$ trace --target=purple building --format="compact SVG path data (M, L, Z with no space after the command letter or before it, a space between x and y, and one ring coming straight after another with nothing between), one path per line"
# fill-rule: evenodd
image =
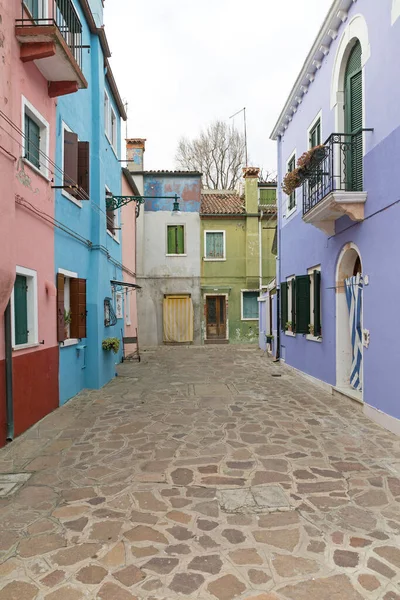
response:
M316 38L271 135L278 144L278 205L279 211L277 281L279 285L279 309L280 357L290 366L317 380L334 394L342 394L363 403L365 414L392 431L400 433L400 364L399 331L400 282L399 271L400 247L400 0L335 0Z

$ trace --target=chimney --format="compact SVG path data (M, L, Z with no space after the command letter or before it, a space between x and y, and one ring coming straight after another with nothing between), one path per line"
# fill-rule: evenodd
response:
M144 159L145 145L146 139L137 138L126 139L126 148L127 168L132 172L136 172L143 171L144 165Z
M243 176L245 180L245 200L246 212L253 214L258 213L258 181L259 177L260 169L256 167L244 167L243 170Z

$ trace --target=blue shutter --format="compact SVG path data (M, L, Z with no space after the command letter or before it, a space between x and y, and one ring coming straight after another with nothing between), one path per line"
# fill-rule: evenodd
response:
M206 232L206 258L224 258L224 237L222 232Z
M257 292L243 292L243 319L259 319L259 314L258 300L259 293Z
M29 116L25 114L25 157L36 167L40 170L40 153L39 149L40 145L40 128Z
M19 345L28 343L28 325L27 302L27 277L17 274L14 286L14 318L15 340L15 344Z

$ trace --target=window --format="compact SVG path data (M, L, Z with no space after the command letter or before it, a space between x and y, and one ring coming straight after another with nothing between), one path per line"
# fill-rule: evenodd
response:
M86 280L77 277L76 273L60 269L57 275L57 337L59 342L64 342L68 340L75 341L86 337Z
M28 164L47 178L48 174L49 135L49 124L31 104L22 96L22 125L23 157Z
M63 124L63 194L73 200L85 200L89 199L90 185L90 142L78 141L78 135L70 130L64 122Z
M43 6L43 3L38 0L24 0L24 4L29 13L32 18L36 20L37 19L46 17L45 16L45 6Z
M105 133L108 138L109 136L109 113L110 107L109 98L106 92L105 91L104 98L104 121Z
M107 233L112 237L119 243L118 235L119 227L119 211L112 208L108 208L106 202L106 225ZM106 199L110 199L112 196L110 189L107 186L105 189Z
M288 211L290 211L294 209L296 205L296 191L294 191L290 194L288 202ZM294 153L293 155L290 159L287 166L287 170L288 172L292 172L296 167L296 157Z
M311 128L309 134L309 148L313 148L321 144L321 120L319 117L316 122Z
M259 290L255 291L242 291L242 320L259 320L259 309L258 304Z
M296 332L296 278L295 276L291 276L286 279L286 282L281 282L280 300L281 298L281 327L284 331L294 333Z
M167 255L180 255L185 253L185 244L184 225L167 225Z
M38 313L37 290L37 273L35 271L21 267L16 267L16 277L13 291L11 304L12 308L12 346L17 349L38 343Z
M225 260L226 256L225 245L225 231L205 231L205 260Z
M110 140L111 144L114 148L115 149L116 148L117 136L117 120L116 115L112 107L111 106L111 110L110 131Z
M106 91L104 97L104 113L105 133L111 145L116 152L117 146L117 139L118 135L117 124L117 117L116 113L111 104L110 99Z
M322 333L321 322L321 267L319 266L308 269L308 273L310 281L310 313L309 334L308 338L311 339L316 338L320 338Z

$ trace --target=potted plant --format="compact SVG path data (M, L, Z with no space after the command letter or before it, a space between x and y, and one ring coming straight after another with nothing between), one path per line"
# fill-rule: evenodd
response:
M318 145L303 153L301 157L297 160L297 166L301 169L308 171L316 166L325 158L326 154L326 149L324 145Z
M301 186L304 181L310 177L312 170L326 157L326 147L323 145L319 145L303 153L297 162L297 167L293 170L287 173L283 179L282 188L285 194L289 196L299 187Z
M301 185L304 179L299 168L294 169L294 170L287 173L286 174L283 180L282 188L285 194L289 196Z
M309 332L310 335L314 336L314 326L313 324L309 324L308 326Z
M288 321L287 323L286 321L286 330L292 332L293 325L292 321Z
M102 346L103 350L107 351L111 351L112 350L116 355L118 352L120 344L120 340L118 338L112 337L114 338L105 338L102 342Z
M69 325L71 324L72 318L71 311L69 310L64 309L64 337L67 338L69 337Z

